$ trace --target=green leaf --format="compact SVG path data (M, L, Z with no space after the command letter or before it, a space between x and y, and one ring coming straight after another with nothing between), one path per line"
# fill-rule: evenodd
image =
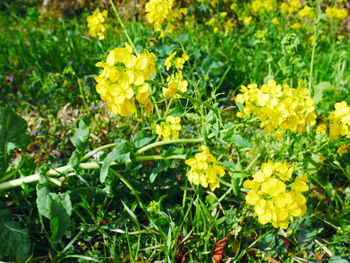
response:
M79 163L80 161L83 156L88 144L89 135L90 133L89 126L82 120L80 120L79 125L79 127L75 133L71 138L71 141L75 147L76 148L71 157L69 161L70 164L75 167L80 164Z
M156 136L153 136L149 137L149 135L145 130L141 130L133 137L133 141L136 147L139 148L140 148L148 144L154 140Z
M48 188L43 185L37 185L37 199L36 201L39 213L44 216L50 220L50 226L52 235L52 239L56 242L60 240L68 228L70 223L70 218L72 211L72 206L69 194L68 193L58 194L49 192Z
M130 143L129 143L124 140L118 140L118 145L114 147L112 151L107 155L103 163L100 174L100 179L101 183L104 183L107 177L109 167L112 162L123 163L130 161L131 161L130 157L131 157L130 151L131 151Z
M30 256L31 252L31 242L29 238L27 229L23 228L20 224L11 220L11 213L9 209L1 209L0 212L0 255L10 257L16 259L26 260Z
M243 148L250 148L252 147L251 144L240 135L233 135L230 139L230 141L236 145L237 146Z
M8 107L1 107L0 110L0 176L4 174L8 166L11 157L15 149L25 149L29 142L30 138L26 133L27 125L26 121L17 115Z

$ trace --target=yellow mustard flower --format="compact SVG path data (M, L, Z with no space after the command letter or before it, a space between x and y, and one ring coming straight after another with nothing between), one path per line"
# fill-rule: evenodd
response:
M150 94L150 86L145 81L150 79L151 74L155 73L155 69L154 54L147 51L141 54L134 55L132 47L126 43L124 48L116 48L110 51L108 56L106 62L98 62L95 66L103 68L99 75L95 79L97 83L96 88L102 99L107 102L107 107L114 113L126 116L132 113L136 112L135 95L137 92L136 99L141 104L146 105L149 109L151 101L148 98Z
M312 8L307 5L306 5L301 9L299 10L298 14L301 19L306 18L310 19L314 17L315 15L315 14Z
M330 132L329 137L331 140L337 139L343 136L347 138L350 138L350 108L345 101L341 101L343 102L337 103L335 105L335 110L330 113L328 118L330 121L329 130L330 128L329 134Z
M182 19L183 16L187 14L187 9L185 8L181 8L177 10L172 9L175 2L174 0L150 0L150 1L146 3L145 8L146 13L146 17L149 23L153 25L153 26L156 31L160 31L162 30L162 26L168 23L169 22L174 22L177 20ZM174 27L170 27L168 31L170 34L174 29Z
M189 181L197 185L201 184L200 185L206 188L209 186L212 191L213 191L220 186L219 180L216 178L220 177L224 177L225 173L224 167L218 164L215 157L211 154L209 148L203 144L200 148L201 152L196 154L195 154L194 158L190 158L184 162L191 167L189 173L188 171L186 175Z
M326 16L330 19L339 20L343 20L347 18L348 16L348 10L344 8L331 7L327 7L325 11Z
M181 123L180 125L181 119L180 117L168 116L167 118L166 116L165 122L162 122L158 125L156 125L156 134L162 136L162 140L170 140L179 138L179 134L181 129Z
M318 125L316 129L316 133L319 134L325 134L327 131L327 125L324 123L322 123Z
M308 90L299 86L295 89L290 87L286 84L282 85L278 84L273 80L269 80L267 84L263 84L259 89L257 84L249 84L251 85L241 87L241 93L236 96L236 102L244 105L243 112L242 112L236 116L243 118L248 117L253 114L257 116L261 122L261 127L267 132L271 132L279 128L292 131L294 133L301 133L305 131L307 126L311 126L315 125L316 114L314 113L315 107L314 101L308 94Z
M173 74L167 78L167 83L168 81L167 87L164 87L163 90L163 96L166 97L176 98L180 98L182 96L179 94L177 94L177 91L186 92L187 90L188 82L185 80L183 80L182 72L181 71L174 74Z
M276 162L268 161L267 163L263 163L260 171L259 171L253 175L253 180L244 180L243 187L250 190L245 197L247 204L254 206L255 214L258 218L258 221L263 224L271 223L275 227L280 227L286 229L293 217L300 217L304 215L306 211L306 198L301 194L309 189L307 183L308 179L305 173L302 177L297 176L293 178L293 168L288 163L282 162Z
M91 15L87 17L87 21L89 30L89 35L92 37L97 37L101 40L103 40L105 38L104 33L106 29L106 25L104 25L105 19L107 18L108 12L107 10L102 11L96 10Z

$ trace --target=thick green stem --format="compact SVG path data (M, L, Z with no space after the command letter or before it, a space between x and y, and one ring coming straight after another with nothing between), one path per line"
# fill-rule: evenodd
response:
M2 191L21 186L24 183L33 183L39 181L40 175L41 174L37 173L32 175L17 179L5 182L0 184L0 191ZM54 178L50 178L50 176L55 176L64 174L70 172L74 171L74 167L70 165L66 165L61 167L53 169L51 169L46 173L49 177L48 179L57 185L60 185L60 181ZM139 156L134 159L137 161L145 161L156 160L177 159L186 159L185 155L174 155L166 157L163 157L159 155L152 155L150 156ZM102 163L90 162L84 163L79 164L79 168L84 170L95 169L99 169ZM112 162L111 166L119 164L120 163Z
M204 138L197 138L193 139L182 139L168 140L156 142L145 146L140 149L135 153L140 154L150 149L160 146L169 144L180 143L196 143L203 142L204 140Z

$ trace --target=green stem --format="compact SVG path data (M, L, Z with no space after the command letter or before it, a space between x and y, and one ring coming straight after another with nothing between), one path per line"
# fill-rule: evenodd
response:
M203 102L199 100L188 95L187 94L177 90L177 93L181 95L183 97L187 99L193 104L197 106L199 106L203 105L207 107L215 113L218 118L221 123L222 121L221 116L217 110L218 109L216 109L208 103L207 102Z
M35 173L35 174L17 179L5 182L0 184L0 191L2 191L21 186L24 183L31 183L39 181L40 175L39 173ZM170 159L186 159L186 155L172 155L167 157L163 157L159 155L152 155L148 156L138 156L134 159L137 161L163 160ZM61 167L53 169L50 169L47 173L48 176L55 176L64 174L70 172L74 171L74 167L70 165L66 165ZM88 170L91 169L99 169L102 163L92 162L86 163L80 163L79 166L80 169ZM61 183L56 179L48 177L48 179L58 185ZM112 162L110 165L113 166L121 163Z
M104 145L97 148L91 151L84 156L81 160L81 162L82 162L88 159L96 153L100 151L102 151L108 149L108 148L112 148L118 145L117 143L112 143L110 144Z
M118 11L117 10L112 0L109 0L110 3L113 9L113 10L115 13L119 23L121 25L121 29L122 28L125 35L128 41L133 48L134 51L137 52L132 40L131 39L129 35L121 18Z
M183 139L167 140L153 143L145 146L140 149L136 152L136 154L140 154L146 151L155 147L169 144L180 143L196 143L203 142L204 140L204 138L196 138L194 139Z
M133 187L126 178L124 178L121 174L116 171L112 169L111 168L112 173L127 186L135 197L139 204L141 208L145 211L147 211L145 206L142 201L138 193L134 187L133 189Z
M315 53L317 41L318 34L317 33L317 26L315 23L314 28L314 34L315 40L314 38L313 44L311 58L310 66L309 79L308 87L309 95L310 97L312 94L312 85L313 71L314 67Z

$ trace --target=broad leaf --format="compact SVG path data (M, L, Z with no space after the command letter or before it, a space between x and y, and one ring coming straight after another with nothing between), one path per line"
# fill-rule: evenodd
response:
M17 115L8 107L1 107L0 110L0 176L3 175L7 168L11 157L15 149L25 149L29 142L30 137L26 134L27 126L26 121Z

